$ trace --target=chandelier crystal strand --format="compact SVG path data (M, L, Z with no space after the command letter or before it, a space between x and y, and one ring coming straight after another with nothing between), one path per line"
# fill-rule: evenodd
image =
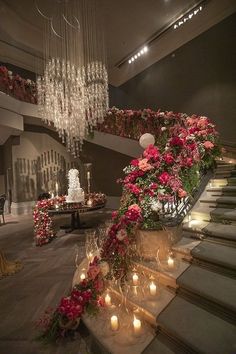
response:
M37 78L37 86L39 110L40 115L47 124L53 124L69 150L76 156L77 156L85 138L96 126L97 124L102 122L108 109L108 78L106 65L103 33L96 8L96 0L84 0L80 1L74 0L65 0L55 1L54 12L43 16L45 23L45 30L44 53L45 65L43 75ZM44 12L40 10L40 15Z

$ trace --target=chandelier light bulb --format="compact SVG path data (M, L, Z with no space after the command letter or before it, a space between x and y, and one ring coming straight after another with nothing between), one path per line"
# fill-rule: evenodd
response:
M148 51L148 47L146 45L143 49L145 53Z

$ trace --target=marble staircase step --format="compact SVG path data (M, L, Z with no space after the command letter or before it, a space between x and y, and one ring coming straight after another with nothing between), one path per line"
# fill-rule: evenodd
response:
M208 263L218 267L223 270L230 271L231 274L236 277L236 248L223 245L206 241L202 241L201 243L194 248L191 252L192 257L197 260L204 263Z
M228 206L229 208L236 207L236 196L212 196L210 197L205 197L200 199L200 204L207 204L215 206L219 205Z
M147 285L144 295L140 295L137 291L137 287L131 287L130 291L127 292L126 304L129 309L137 309L144 320L151 325L156 326L156 318L172 300L175 295L174 291L169 291L167 287L161 286L156 282L157 286L157 291L156 295L152 296L149 293L148 284L141 284L143 285L141 287L143 291L146 285ZM109 288L112 299L112 301L114 297L114 302L121 302L121 295L118 288Z
M176 296L166 309L157 317L157 323L163 332L178 339L181 342L188 347L186 353L224 354L234 354L236 349L235 330L235 326L228 322L202 308L179 296Z
M208 186L206 189L207 192L213 196L223 196L221 195L228 196L236 196L236 186L230 186L220 187Z
M236 220L236 209L222 208L217 208L213 209L206 206L201 206L191 211L191 215L192 219L196 219L206 221L221 221L223 220L235 222Z
M191 221L183 225L183 231L186 232L197 232L202 234L206 236L210 236L212 238L217 238L225 240L230 241L236 242L236 225L217 223L213 222L207 223L209 222L200 221L194 224L194 220L192 220L193 225L192 223L191 225Z
M153 353L160 354L184 354L184 352L174 343L169 340L167 336L166 336L162 333L158 333L154 338L152 341L143 352L142 354L155 354Z
M221 178L211 178L209 182L211 183L212 187L220 187L227 186L228 184L228 183L227 179Z
M167 266L162 268L158 265L156 261L142 261L142 263L138 262L134 262L134 266L137 268L138 272L143 272L152 276L156 279L158 279L161 285L169 287L176 288L177 286L177 280L180 275L190 266L189 263L180 259L177 265L178 266L173 269L168 269L168 267Z
M232 177L227 179L228 185L232 186L235 185L236 185L236 177Z
M113 332L110 329L110 317L115 313L110 313L104 314L104 311L96 316L96 320L92 317L88 315L83 315L83 323L87 328L89 332L91 337L90 352L94 354L141 354L145 349L151 343L155 336L155 332L152 327L145 324L145 334L138 337L134 337L132 329L132 322L133 318L130 318L130 327L127 322L129 319L124 318L125 314L119 313L120 325L120 330ZM168 350L166 353L168 354Z
M200 302L202 297L208 301L208 303L212 302L219 307L221 311L226 313L229 317L236 320L236 305L235 301L236 297L236 282L229 277L194 265L192 265L178 278L177 282L181 289L183 289L186 291L198 296Z

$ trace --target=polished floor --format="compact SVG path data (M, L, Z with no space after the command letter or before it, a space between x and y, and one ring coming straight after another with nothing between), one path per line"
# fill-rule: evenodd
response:
M70 288L75 268L75 258L76 250L77 246L79 250L79 255L82 259L85 251L84 246L85 235L83 230L75 230L74 232L67 234L63 231L59 231L57 238L53 240L50 244L42 247L35 247L33 240L33 225L32 216L13 217L6 217L6 224L0 226L0 250L3 251L9 260L20 260L23 264L23 269L17 274L0 279L0 312L1 316L0 327L0 354L86 354L87 351L84 340L78 340L63 344L46 346L35 340L38 332L34 324L40 317L46 308L55 306L63 295L67 294ZM95 227L104 220L108 216L106 212L101 212L89 217L89 222ZM59 224L64 222L64 220L56 220L55 222L57 229Z

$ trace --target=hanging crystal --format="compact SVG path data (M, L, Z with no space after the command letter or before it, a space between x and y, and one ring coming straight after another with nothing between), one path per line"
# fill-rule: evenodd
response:
M56 3L56 10L49 16L44 15L41 9L37 6L38 11L45 19L45 66L43 75L37 78L38 101L40 116L47 124L53 124L62 139L66 144L68 149L75 155L77 155L85 137L92 131L97 124L102 122L107 111L108 107L108 79L105 58L104 43L101 28L97 17L95 0L83 0L79 1L75 0L62 0Z

